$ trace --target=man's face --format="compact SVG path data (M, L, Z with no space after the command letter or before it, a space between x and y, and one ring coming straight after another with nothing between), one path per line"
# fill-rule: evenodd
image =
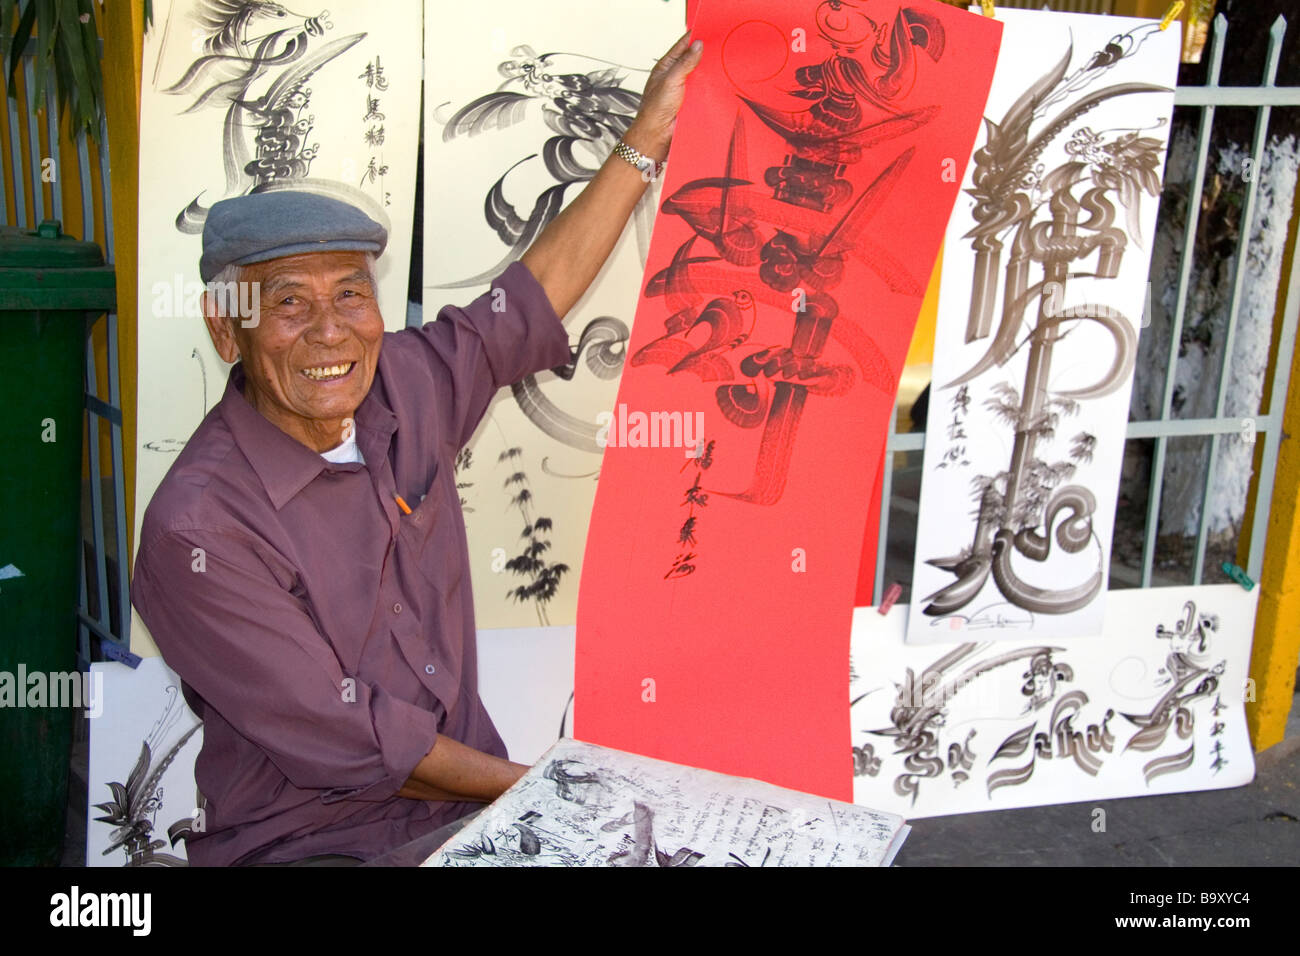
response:
M294 255L244 267L242 281L259 283L260 316L247 329L239 319L208 315L207 321L216 349L228 363L241 356L246 374L245 397L261 414L291 436L320 452L337 446L344 439L345 420L350 420L371 386L385 329L364 253L335 251ZM342 366L342 375L329 374Z

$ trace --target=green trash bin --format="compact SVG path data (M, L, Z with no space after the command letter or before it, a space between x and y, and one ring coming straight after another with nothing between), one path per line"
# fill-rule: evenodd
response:
M86 338L94 318L115 307L115 276L97 245L62 235L58 221L45 221L35 233L0 226L0 445L6 459L0 467L0 865L58 865L64 836L72 727L79 709L73 706L86 684L76 670L78 563L81 559L80 518Z

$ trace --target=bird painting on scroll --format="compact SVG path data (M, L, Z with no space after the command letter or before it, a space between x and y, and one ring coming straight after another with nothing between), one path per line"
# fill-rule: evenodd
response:
M452 6L426 0L425 174L423 304L429 318L445 303L464 304L480 294L583 189L636 117L648 72L684 29L684 0L635 4L574 0L541 4L516 0L494 4L491 17L471 5ZM571 359L566 365L529 376L497 396L479 429L456 463L470 553L477 625L488 629L573 624L587 528L606 439L601 416L613 409L653 223L658 187L650 186L597 280L564 319L570 331Z
M1154 20L999 10L1006 32L984 123L946 238L907 642L945 642L978 630L981 639L1033 635L1062 637L1100 634L1127 412L1166 148L1179 53L1177 29L1162 31Z
M138 298L138 455L136 520L141 521L149 498L197 425L222 396L229 368L214 351L199 311L201 235L209 208L225 198L283 189L309 190L353 203L389 229L388 246L376 265L379 304L390 332L404 327L411 233L410 208L414 191L419 129L420 43L407 24L419 22L419 0L388 0L381 18L362 0L331 2L328 8L292 8L260 0L154 0L152 25L144 38L141 101ZM136 615L132 631L148 653L147 630Z
M848 795L852 771L841 748L845 712L836 707L867 510L901 369L933 262L982 113L1001 28L993 21L932 2L717 2L701 3L693 32L704 46L677 123L645 280L618 398L618 432L638 414L649 420L650 442L620 441L607 447L589 537L578 612L575 734L596 743L831 796ZM771 734L773 728L799 728L798 735Z

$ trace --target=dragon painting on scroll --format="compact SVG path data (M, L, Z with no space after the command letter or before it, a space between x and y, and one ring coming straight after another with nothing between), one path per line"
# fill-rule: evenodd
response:
M607 65L597 58L553 51L538 55L530 45L520 44L496 68L505 80L499 88L461 105L446 120L440 137L445 144L464 137L474 138L509 129L535 113L540 114L550 134L539 150L510 163L488 190L483 203L483 220L505 248L486 269L474 269L474 274L438 283L436 288L471 288L485 285L525 251L541 231L557 216L567 201L589 182L635 118L642 96L633 86L643 81L647 70ZM565 409L542 388L535 373L511 386L513 396L525 417L550 438L566 446L597 456L602 450L593 413L584 418ZM563 383L587 373L601 380L615 380L621 372L629 325L615 316L602 315L586 322L567 364L551 370ZM653 201L639 202L632 219L643 266L653 219ZM517 207L507 196L515 180L527 180L532 173L546 184L526 208L526 200Z
M919 520L910 642L943 639L962 629L1069 636L1099 633L1128 400L1166 142L1178 39L1162 33L1155 22L1009 11L1004 46L965 191L971 198L954 213L943 269L932 404ZM1047 72L1026 78L1020 50L1052 49ZM962 499L971 503L970 519L953 512Z
M218 199L282 188L309 188L370 209L389 204L369 196L361 187L368 181L373 184L388 170L374 158L354 183L310 177L321 144L314 140L315 113L323 104L313 104L313 79L326 66L366 38L365 32L329 37L335 26L327 9L308 17L297 16L280 4L255 0L197 0L188 10L179 2L167 11L164 33L181 33L195 54L177 80L161 87L164 93L184 98L186 114L215 109L225 113L221 125L225 188L221 194L202 189L176 218L176 229L185 234L200 234L210 205ZM360 100L367 108L358 111L367 145L378 147L385 143L379 92L388 89L380 56L375 58L356 79L372 94ZM354 180L359 165L343 163L344 180ZM198 24L186 38L182 21ZM156 64L155 83L161 79L162 55Z

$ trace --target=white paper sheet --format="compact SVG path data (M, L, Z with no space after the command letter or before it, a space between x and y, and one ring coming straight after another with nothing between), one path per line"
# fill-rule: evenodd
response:
M684 30L684 0L629 3L589 0L537 3L526 0L503 0L487 16L480 7L427 0L426 35L424 267L423 316L429 321L443 304L464 304L487 289L488 280L517 256L537 229L525 225L539 210L538 226L575 197L612 148L624 124L635 114L648 71ZM595 283L565 318L575 356L565 376L545 371L498 395L486 419L457 463L470 552L477 624L485 628L573 625L587 529L603 450L598 441L599 413L613 409L654 216L657 187L651 186ZM505 562L543 541L545 571L515 574ZM489 225L484 207L495 186L494 211L511 206L518 223ZM531 495L526 505L514 500L525 487Z
M134 866L185 866L187 858L184 839L186 829L203 827L204 817L194 782L194 762L202 746L202 724L183 701L180 678L157 657L144 658L136 670L117 662L92 663L92 680L102 681L102 713L90 721L86 866L91 867Z
M732 777L566 739L556 744L521 780L422 865L437 866L887 866L907 833L902 817L785 789L751 779Z
M873 609L855 609L852 639L851 713L856 802L916 818L965 812L1241 786L1254 779L1254 760L1246 725L1244 700L1252 691L1247 679L1258 594L1233 585L1112 591L1109 595L1105 631L1098 639L990 641L993 629L966 634L972 642L942 647L916 647L903 643L906 608L897 606L883 618Z
M998 9L1004 32L998 67L966 180L946 233L907 643L957 642L978 629L980 639L1098 635L1102 627L1114 517L1137 338L1147 296L1147 276L1179 56L1178 29L1161 32L1152 20Z
M575 627L561 627L478 630L479 694L506 746L511 761L533 764L563 735L571 730L574 681Z

